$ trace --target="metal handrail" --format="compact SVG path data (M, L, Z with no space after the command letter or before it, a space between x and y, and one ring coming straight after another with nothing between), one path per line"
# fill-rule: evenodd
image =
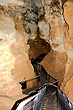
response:
M65 95L65 96L72 105L73 105L73 103L70 99L65 93L65 92L61 90L60 90L58 87L59 91L61 91L61 93Z
M36 64L36 68L37 66L38 65L44 69L47 74L48 75L55 80L57 81L52 82L53 84L58 83L58 79L57 79L46 71L42 65L38 64ZM38 71L38 76L25 80L27 82L28 82L35 79L40 78L40 75Z
M46 71L42 65L38 64L36 64L42 67L48 75L50 75L53 79L58 80L58 79Z
M18 104L19 103L23 101L25 99L31 97L29 96L34 96L32 95L38 93L36 92L42 89L43 87L52 85L53 86L58 90L60 90L62 94L64 94L67 99L67 102L68 100L71 104L72 106L73 104L73 103L66 94L57 87L58 86L54 84L58 83L58 79L53 76L50 74L44 69L47 74L48 75L52 78L56 80L55 81L51 83L49 82L48 82L44 84L42 85L44 86L42 86L36 90L34 91L29 92L28 96L27 97L20 100L16 102L11 110L15 110L14 107L16 108ZM36 79L40 77L39 71L38 70L38 76L25 80L27 82L31 81L32 80ZM39 70L42 70L40 68L40 67L44 68L42 65L38 64L36 65L39 65ZM15 105L16 105L16 106L15 107Z
M26 80L26 82L36 79L40 77L40 75L37 76Z
M47 74L48 75L56 81L52 82L53 85L59 82L57 78L56 78L45 70L43 66L37 63L36 62L36 66L39 65L39 71L41 66L45 71ZM38 72L39 75L33 78L31 78L27 80L26 81L26 82L30 81L34 79L36 79L41 76L40 75ZM62 91L64 95L68 98L69 102L73 105L73 103L66 94ZM58 89L61 91L59 88ZM49 82L48 84L50 84ZM57 86L56 85L56 87L57 87Z

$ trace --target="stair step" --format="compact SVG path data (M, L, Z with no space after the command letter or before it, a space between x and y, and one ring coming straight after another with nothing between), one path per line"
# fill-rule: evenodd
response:
M49 91L49 93L47 90L45 96L43 106L42 110L58 110L57 105L57 101L56 96Z

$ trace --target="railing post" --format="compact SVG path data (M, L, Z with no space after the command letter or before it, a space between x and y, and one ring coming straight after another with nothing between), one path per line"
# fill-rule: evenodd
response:
M42 73L43 71L43 65L41 69L42 69Z
M58 80L56 80L56 86L58 86Z
M47 72L46 74L46 81L47 79Z
M56 86L58 86L58 80L56 83Z
M49 76L49 83L50 81L50 74Z
M40 80L40 75L37 79L37 86Z
M50 82L50 76L51 75L47 74L47 81Z
M40 66L41 67L39 64L39 70L41 70Z

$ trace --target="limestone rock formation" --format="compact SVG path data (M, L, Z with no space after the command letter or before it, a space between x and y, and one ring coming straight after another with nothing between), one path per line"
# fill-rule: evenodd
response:
M12 1L4 1L6 2L0 1L1 6L0 4L0 68L1 66L0 71L0 95L6 95L10 97L15 97L13 96L20 95L22 93L21 88L19 84L19 82L25 80L22 78L28 79L34 77L35 77L34 71L30 61L28 57L28 50L29 48L27 44L27 36L26 36L24 28L23 29L22 16L23 6L25 6L24 2L19 1L15 0L17 1L10 0ZM30 86L31 87L35 84L31 83Z
M69 97L73 102L73 88L72 90L73 84L73 72L72 74L73 68L73 18L73 8L72 10L73 5L73 1L71 0L1 0L0 3L0 68L0 95L3 96L14 97L21 94L21 88L19 84L19 82L25 80L22 78L28 79L34 77L35 77L34 71L30 60L28 59L34 59L37 57L41 54L47 54L43 61L41 63L48 72L58 78L59 82L59 86ZM27 84L28 89L29 88L36 85L36 80ZM2 108L3 106L3 102L1 106Z
M17 82L15 81L13 75L12 77L11 71L14 67L15 59L11 52L7 43L3 42L1 43L0 41L0 73L1 71L0 78L0 95L6 95L10 96L17 95L17 93L20 94L20 90L18 85L17 87Z
M73 66L73 43L72 36L73 38L72 32L73 32L72 30L73 24L72 20L73 22L72 16L73 18L73 11L72 9L73 5L73 1L71 0L66 1L68 2L63 1L61 2L61 0L57 1L53 0L55 1L50 0L49 2L49 0L45 0L44 4L45 8L45 19L48 24L49 22L50 27L49 32L50 30L49 40L52 50L50 51L41 63L48 72L53 75L57 78L59 79L59 85L62 90L67 94L72 101L73 101L73 88L72 90L73 84L73 72L72 74L73 69L72 64ZM64 14L63 11L62 6L62 2L64 3L65 2L64 7L63 5L64 10Z
M45 40L45 41L49 43L49 24L44 21L46 20L41 20L38 22L39 30L39 36L40 38Z
M47 54L49 51L50 46L49 45L47 42L49 42L49 35L48 37L49 33L49 28L48 24L45 22L43 16L44 18L44 8L42 4L42 1L40 0L25 0L26 4L25 8L26 12L23 13L23 19L22 17L23 21L23 25L25 29L25 31L27 34L27 38L29 46L30 46L29 51L29 57L30 59L34 59L40 55L41 54L45 54L43 53ZM41 22L42 20L43 18L43 22ZM46 28L46 33L45 31ZM46 27L48 26L48 28ZM43 30L43 34L42 32ZM38 47L39 45L39 49Z
M73 5L73 1L72 0L68 0L64 5L64 14L65 20L67 24L69 29L67 33L66 30L64 30L66 35L66 39L64 36L64 41L66 53L68 57L68 60L66 64L66 69L63 82L62 83L61 88L69 97L73 102L73 7L72 9Z
M50 1L45 0L44 4L45 10L45 20L47 23L48 25L49 23L49 34L50 32L49 37L49 42L52 49L51 50L45 58L41 63L47 70L50 74L54 75L55 77L59 79L59 85L60 87L61 83L63 80L65 72L65 66L67 61L67 57L64 46L63 35L64 37L63 32L63 26L65 22L64 21L62 13L62 3L59 1L54 1L50 0ZM49 69L48 67L49 65Z
M67 59L66 61L67 58L66 53L60 53L57 51L51 50L46 56L42 62L39 64L42 64L46 70L47 72L56 77L59 81L58 86L60 86L63 80L65 72L65 67L66 63Z

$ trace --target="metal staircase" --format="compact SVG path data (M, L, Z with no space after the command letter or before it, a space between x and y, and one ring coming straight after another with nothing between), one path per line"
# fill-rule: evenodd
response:
M38 91L43 89L42 88L46 87L46 89L45 96L42 95L42 92L41 95L39 96L42 96L41 98L40 97L38 98L37 102L36 104L34 103L35 101L32 102L32 100L30 101L29 105L27 104L27 108L28 108L28 106L32 104L33 106L32 105L30 109L27 109L21 109L21 110L73 110L73 106L72 108L73 102L71 102L69 98L68 98L66 94L57 87L58 83L58 80L53 76L46 72L47 71L43 68L44 67L36 63L34 66L36 67L35 71L37 72L35 73L39 73L37 74L39 75L34 78L24 81L25 82L24 85L27 87L27 82L33 80L37 80L37 84L36 86L29 89L27 88L25 90L23 90L24 95L25 94L26 94L30 95L28 96L29 99L31 95L32 98L34 94L35 95L36 94L40 92ZM16 110L17 106L25 99L27 99L27 97L25 98L24 98L16 102L11 110ZM34 109L34 105L36 105L36 107L36 109ZM20 82L22 85L23 83L24 82ZM43 96L44 97L43 100L42 99ZM25 108L26 108L26 106L24 106ZM38 107L39 107L39 108L41 109L38 109ZM40 105L42 104L42 106ZM39 106L41 106L41 108L40 107ZM40 101L39 99L40 98ZM43 102L43 105L42 103Z
M46 91L44 100L42 110L60 110L58 108L57 101L56 92L56 88L52 86L47 86L46 89Z
M44 103L42 109L43 110L59 110L57 106L57 99L55 95L46 93L45 96Z

